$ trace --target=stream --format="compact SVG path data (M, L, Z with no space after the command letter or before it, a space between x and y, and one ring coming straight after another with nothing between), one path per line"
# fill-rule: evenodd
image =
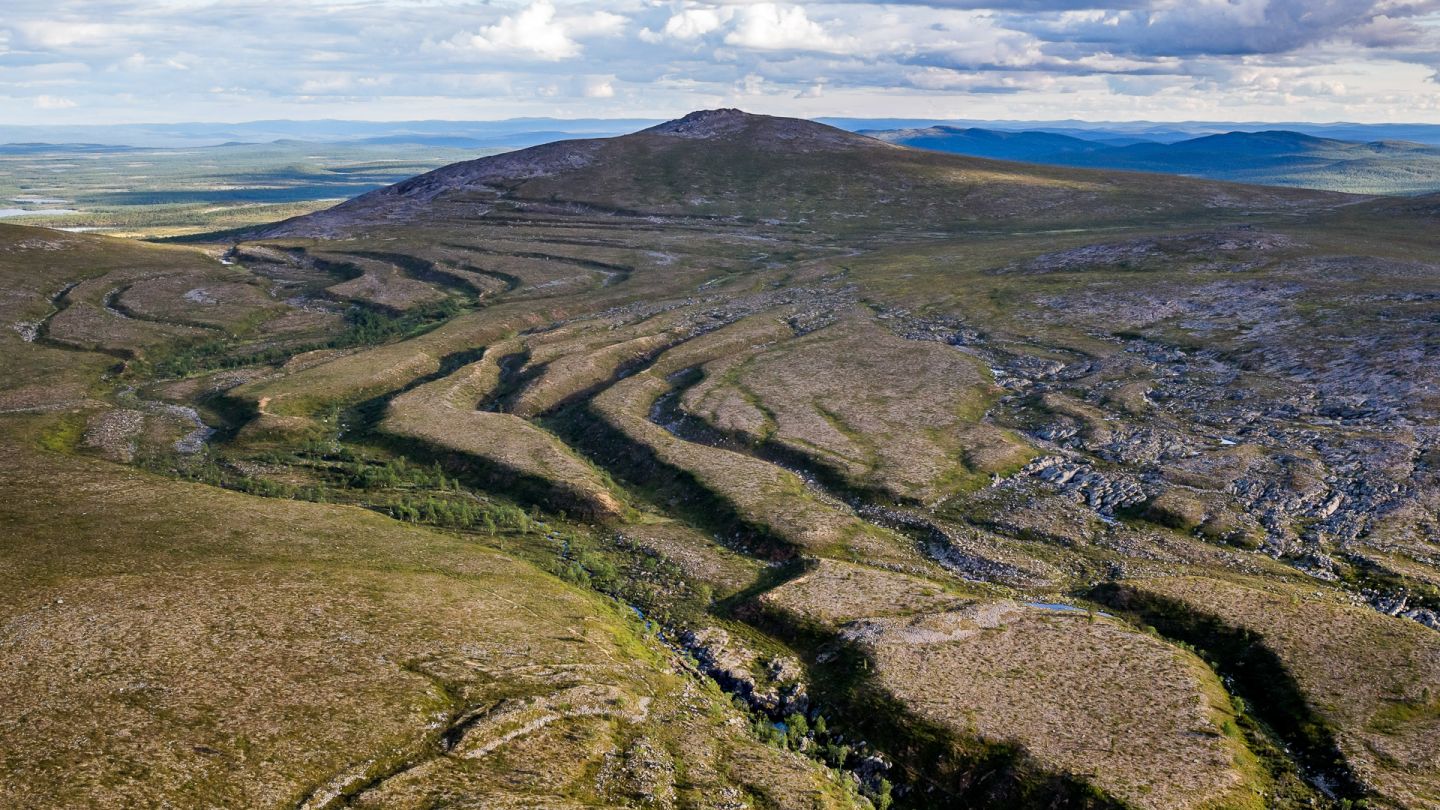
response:
M173 443L172 448L179 453L189 455L200 452L209 438L217 431L205 423L197 410L192 407L139 397L134 386L127 386L117 393L117 399L122 403L152 414L162 414L174 417L190 425L192 429L185 435Z

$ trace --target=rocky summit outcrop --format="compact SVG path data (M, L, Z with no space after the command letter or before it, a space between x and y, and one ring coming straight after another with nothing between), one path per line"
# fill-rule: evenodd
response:
M695 111L681 118L644 130L638 134L707 141L722 140L740 140L749 148L760 150L781 150L896 149L893 145L876 139L806 120L750 114L734 108Z

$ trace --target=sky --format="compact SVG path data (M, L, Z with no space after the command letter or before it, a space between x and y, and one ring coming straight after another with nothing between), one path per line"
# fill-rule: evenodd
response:
M912 2L701 2L697 0L282 0L0 0L0 122L8 124L87 124L274 119L481 120L528 116L670 118L695 109L729 106L778 115L1040 120L1440 122L1440 0L916 0Z

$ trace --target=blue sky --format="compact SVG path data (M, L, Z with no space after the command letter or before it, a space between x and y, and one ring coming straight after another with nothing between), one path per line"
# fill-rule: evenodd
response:
M929 0L901 3L823 2L701 2L689 0L504 0L465 3L446 0L144 0L4 0L0 8L0 122L59 124L249 120L273 118L490 119L520 116L593 117L670 117L694 109L729 105L774 115L1015 119L1440 122L1440 0Z

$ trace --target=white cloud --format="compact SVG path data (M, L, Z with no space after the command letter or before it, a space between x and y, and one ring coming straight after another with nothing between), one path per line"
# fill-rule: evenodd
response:
M562 23L572 35L584 39L618 36L622 34L630 19L626 16L606 11L596 11L588 14L564 19Z
M506 16L494 24L483 27L475 34L459 34L448 42L449 46L488 55L505 55L556 61L578 57L583 50L572 31L586 37L613 36L622 31L626 21L624 16L602 11L565 19L558 18L555 6L548 0L535 0L529 6L515 14Z
M722 10L710 8L693 8L683 10L671 16L661 31L657 33L647 28L641 30L639 35L642 40L653 43L660 42L667 38L685 41L694 40L720 28L725 20L732 14L733 9L725 9L722 17Z
M33 100L33 105L36 109L45 110L57 110L73 108L77 106L76 102L67 98L49 95L38 95Z
M298 92L303 95L349 95L372 92L389 85L392 81L387 77L366 77L347 74L335 74L311 77L305 80L298 86Z
M570 38L563 27L555 22L555 7L547 0L538 0L516 15L503 17L497 24L484 27L474 35L458 37L451 42L458 44L462 42L470 48L481 53L510 53L532 55L543 59L556 60L578 56L581 50L579 44Z
M795 5L785 5L763 2L741 7L735 14L736 23L723 40L727 45L762 50L791 50L832 52L844 50L847 46L844 40L833 38L821 24L809 18L805 8Z
M65 49L77 46L101 46L119 42L126 38L145 34L150 30L147 26L132 24L115 24L45 19L29 21L22 21L13 25L12 30L21 47L38 50Z
M590 76L585 78L582 89L582 97L597 99L611 98L615 97L614 77L608 76Z
M36 96L77 100L87 119L156 121L319 116L369 118L633 115L663 117L724 102L777 114L1124 118L1229 117L1248 119L1439 120L1440 0L902 0L880 4L858 0L288 0L0 0L0 105L9 122L63 120L64 106L43 107Z
M881 7L852 3L818 3L807 5L759 2L746 5L694 6L672 13L658 32L647 27L639 32L640 40L653 44L702 42L714 46L787 55L804 54L830 54L851 59L910 60L925 57L928 61L949 64L1023 66L1043 61L1042 41L1032 34L1002 28L991 13L928 7ZM715 58L733 59L734 50L716 51Z
M152 59L143 52L136 52L109 65L106 70L112 72L136 72L148 69L161 68L184 71L190 69L189 65L174 57L168 57L158 60Z

